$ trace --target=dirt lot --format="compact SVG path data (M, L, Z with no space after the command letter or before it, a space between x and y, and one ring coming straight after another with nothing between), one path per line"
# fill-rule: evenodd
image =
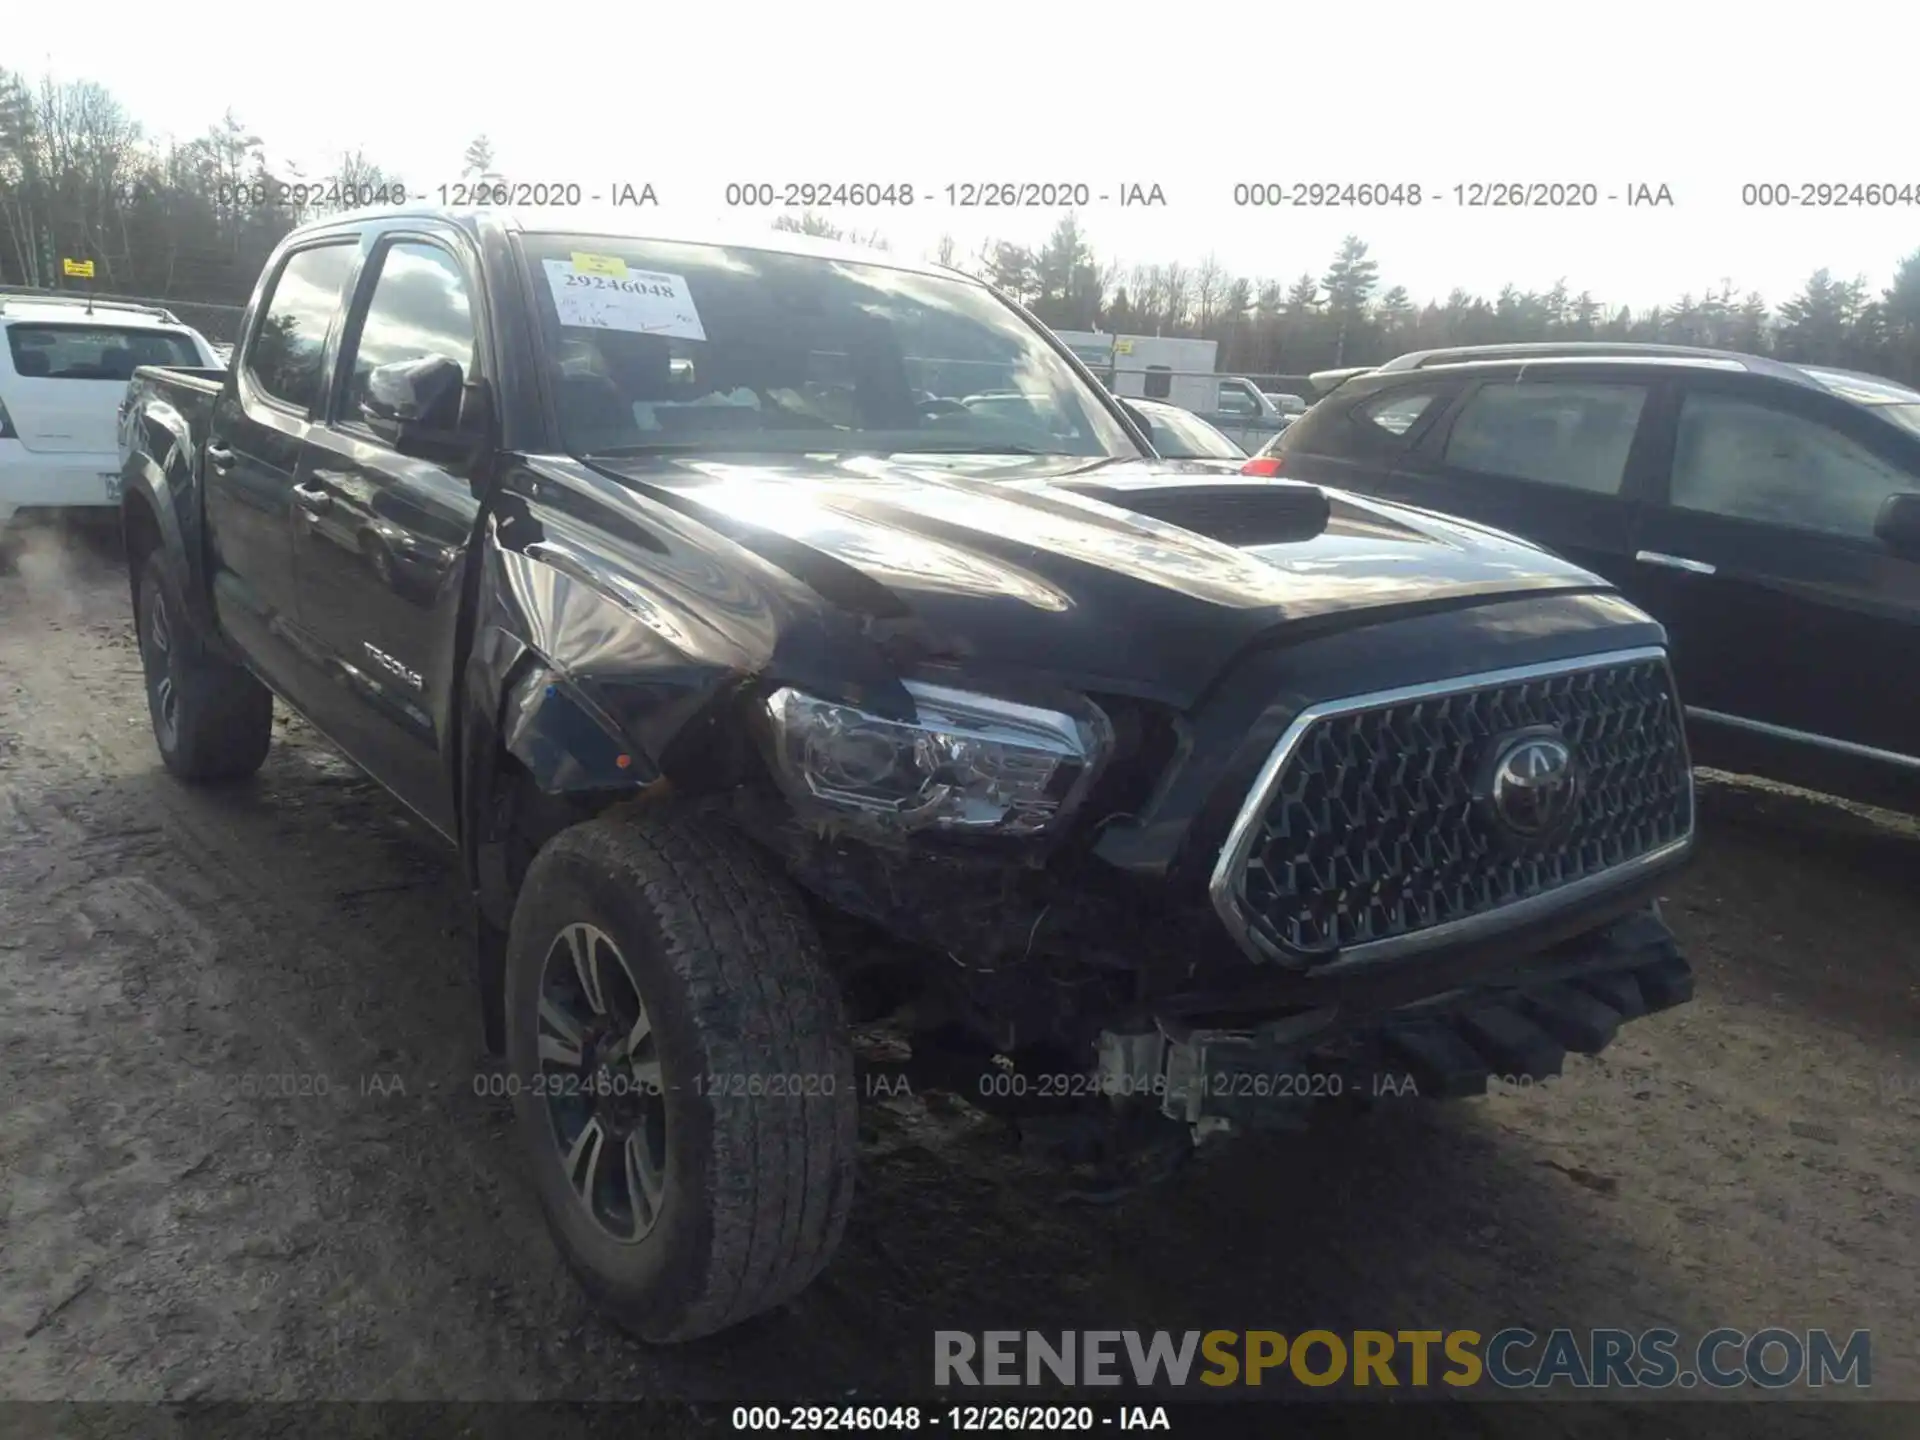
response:
M1914 1319L1920 1272L1920 827L1749 784L1707 783L1703 855L1665 903L1701 975L1697 1002L1629 1028L1602 1062L1579 1062L1558 1091L1443 1107L1401 1105L1337 1133L1252 1142L1197 1165L1170 1186L1105 1210L1064 1205L1008 1154L998 1127L962 1108L903 1099L870 1112L862 1189L839 1261L792 1309L696 1347L649 1352L591 1316L554 1256L518 1168L507 1102L476 1095L477 1029L464 952L462 894L448 855L306 727L289 720L257 784L221 793L190 793L163 775L148 731L121 574L102 554L32 549L0 581L0 1124L0 1396L18 1399L358 1398L898 1397L926 1389L935 1328L1392 1328L1536 1326L1871 1328L1877 1395L1920 1400ZM1854 1404L1796 1420L1790 1434L1839 1432L1866 1417ZM1613 1433L1591 1408L1565 1406L1556 1433ZM260 1095L253 1077L290 1075L303 1093ZM1747 1415L1729 1433L1776 1434L1768 1415Z

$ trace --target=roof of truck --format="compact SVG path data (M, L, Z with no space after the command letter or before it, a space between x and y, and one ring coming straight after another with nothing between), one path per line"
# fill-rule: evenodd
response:
M952 278L973 284L983 283L961 271L869 246L773 229L770 222L756 214L755 220L711 220L704 222L671 222L651 207L597 206L569 208L451 207L410 206L364 209L313 221L293 233L300 234L375 220L434 219L477 233L489 224L514 233L608 236L629 240L719 245L879 266L919 274Z

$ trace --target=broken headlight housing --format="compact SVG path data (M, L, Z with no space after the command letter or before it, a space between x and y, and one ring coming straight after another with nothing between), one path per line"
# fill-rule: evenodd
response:
M800 803L846 813L893 831L933 830L967 834L1036 836L1055 828L1084 796L1113 743L1108 717L1089 701L1078 715L931 684L906 681L918 713L912 721L887 718L785 687L768 696L774 768L781 785Z

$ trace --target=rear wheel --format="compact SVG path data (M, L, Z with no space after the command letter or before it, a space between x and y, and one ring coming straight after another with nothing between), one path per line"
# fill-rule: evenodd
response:
M152 727L164 765L179 778L195 783L233 780L253 774L264 761L272 739L272 694L244 668L210 656L196 634L159 550L145 556L140 567L135 618Z
M507 965L508 1051L517 1118L546 1220L566 1260L592 1297L626 1327L650 1342L684 1341L725 1329L797 1295L827 1263L843 1232L852 1192L857 1104L850 1046L840 1000L807 915L789 883L723 827L693 814L664 810L631 819L602 818L566 830L541 851L525 877L511 927Z

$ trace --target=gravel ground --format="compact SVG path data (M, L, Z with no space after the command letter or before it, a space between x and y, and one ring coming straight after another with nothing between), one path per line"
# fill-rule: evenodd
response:
M999 1126L938 1096L876 1103L865 1116L862 1186L843 1252L822 1280L787 1310L697 1346L649 1351L595 1318L560 1267L519 1170L507 1101L482 1097L460 885L449 853L300 721L288 719L257 783L224 792L188 792L162 773L148 729L121 572L97 551L32 545L0 579L0 1171L0 1399L169 1399L897 1398L927 1389L934 1329L1640 1327L1872 1329L1876 1397L1920 1400L1914 1321L1920 1280L1920 826L1749 782L1705 781L1703 853L1665 902L1701 978L1695 1003L1629 1027L1601 1061L1575 1060L1559 1088L1450 1106L1392 1106L1361 1123L1300 1138L1254 1139L1197 1164L1169 1185L1101 1210L1062 1204L1009 1151ZM1816 1413L1726 1408L1729 1435L1844 1433L1882 1407L1836 1404ZM1551 1427L1479 1405L1470 1434L1616 1434L1602 1406L1557 1406Z

